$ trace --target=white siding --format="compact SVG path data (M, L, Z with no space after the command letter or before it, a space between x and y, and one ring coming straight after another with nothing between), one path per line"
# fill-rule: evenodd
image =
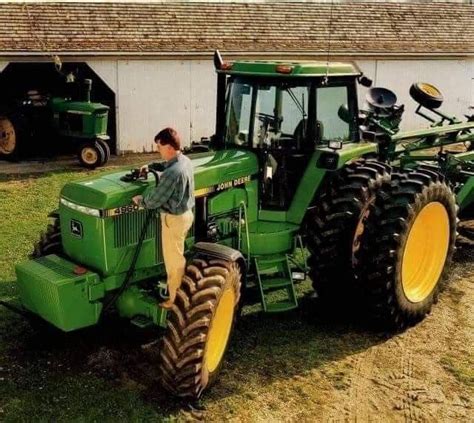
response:
M123 151L151 151L153 147L153 137L161 129L167 126L175 127L180 134L184 145L189 145L191 140L198 140L201 136L211 136L214 124L215 96L215 74L213 70L211 61L202 62L185 60L181 61L175 60L118 60L118 103L120 108L119 131L119 149Z
M198 141L203 137L209 137L214 133L215 125L216 101L216 95L217 79L213 63L210 59L209 61L193 61L191 67L191 81L190 85L191 97L191 108L190 141Z
M365 76L373 80L374 87L376 83L377 69L376 67L377 63L375 60L357 60L356 63ZM361 85L357 86L359 102L359 107L363 107L365 102L365 97L367 92L369 88Z
M471 79L471 102L470 106L473 108L474 108L474 59L471 59L470 63L471 67L471 73L470 71ZM474 113L474 110L471 109L470 113Z
M94 60L92 61L88 61L87 63L100 77L108 86L112 91L117 92L117 60Z

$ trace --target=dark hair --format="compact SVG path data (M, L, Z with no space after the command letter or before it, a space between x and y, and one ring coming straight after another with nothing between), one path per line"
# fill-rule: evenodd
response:
M180 138L176 130L172 129L174 128L167 127L159 132L155 137L154 140L156 143L160 143L162 145L170 145L176 150L180 150L181 146L181 143Z

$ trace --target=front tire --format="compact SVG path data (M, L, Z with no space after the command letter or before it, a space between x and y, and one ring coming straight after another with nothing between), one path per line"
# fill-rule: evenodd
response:
M374 218L369 223L368 229L362 240L362 247L360 251L361 272L360 276L365 304L374 322L390 329L401 330L423 319L437 299L450 265L455 247L457 219L457 208L455 195L442 176L436 172L422 168L392 175L392 183L380 192L374 205Z
M28 258L32 259L36 259L50 254L63 255L64 251L62 245L62 241L60 223L59 216L53 216L52 219L52 223L48 224L46 231L41 233L39 241L35 245L33 251Z
M214 259L210 260L195 259L187 267L181 286L178 290L175 302L168 315L167 330L163 338L160 350L160 370L164 387L175 395L191 399L198 399L204 390L212 385L215 381L220 370L233 328L239 302L241 285L241 273L237 263Z
M78 157L81 165L89 169L94 169L100 166L105 162L106 154L102 146L98 142L94 141L87 141L89 142L82 143L80 147L79 146Z

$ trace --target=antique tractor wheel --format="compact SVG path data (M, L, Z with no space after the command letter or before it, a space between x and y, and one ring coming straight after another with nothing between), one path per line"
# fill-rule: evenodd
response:
M35 244L33 252L29 255L30 259L33 259L45 256L50 254L54 254L61 255L63 254L59 216L55 214L50 216L52 219L52 223L48 224L46 231L41 233L39 241Z
M105 165L108 161L110 159L111 151L110 153L110 148L107 142L103 140L99 139L97 139L96 142L97 143L101 146L104 152L104 158L101 164L101 166Z
M106 153L102 144L96 141L89 141L82 143L80 147L79 146L78 156L80 163L85 167L89 169L94 169L104 164L106 159Z
M21 120L16 118L13 115L0 113L0 156L8 160L18 160L20 153L20 147L22 135Z
M357 265L357 253L360 247L360 238L365 230L366 222L369 217L372 205L375 200L377 192L384 183L388 183L390 179L390 167L383 163L370 159L360 159L346 166L329 182L329 186L317 200L314 208L310 211L306 221L308 232L307 244L311 254L309 259L310 273L314 288L319 296L323 299L340 299L342 295L349 295L354 283L354 270Z
M363 237L359 253L360 259L365 303L375 321L391 328L400 330L419 321L429 312L436 301L449 267L455 247L457 219L457 208L455 195L439 173L422 168L401 173L394 174L390 185L380 192L374 206L374 218L369 222L368 229Z
M163 338L160 353L161 360L160 367L164 387L175 395L192 399L197 399L205 389L215 381L223 362L223 357L227 348L235 320L240 296L241 274L237 263L216 259L212 260L194 259L188 266L174 304L168 315L167 331Z

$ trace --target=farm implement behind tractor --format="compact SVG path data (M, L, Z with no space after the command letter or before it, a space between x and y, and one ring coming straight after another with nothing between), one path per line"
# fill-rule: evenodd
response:
M370 315L377 324L397 331L418 322L429 312L440 291L454 251L458 218L472 218L474 198L474 123L471 115L465 123L438 111L443 99L437 89L427 84L414 84L410 93L419 106L416 112L431 122L429 129L405 132L398 131L403 112L392 92L379 88L369 89L367 110L358 110L357 84L371 85L353 64L239 61L228 64L216 51L217 91L216 130L207 150L190 154L194 167L196 204L194 225L185 243L188 265L174 306L168 313L158 305L164 294L166 276L162 258L159 222L154 212L133 205L131 197L151 191L159 177L161 164L150 165L151 174L142 176L138 170L114 172L66 184L60 193L59 208L50 215L52 221L35 248L31 260L16 265L21 310L38 317L67 332L97 324L103 312L114 311L140 327L156 325L163 328L159 365L163 386L176 395L197 399L219 374L239 307L258 300L264 312L276 313L298 308L295 284L309 273L319 301L337 299L349 292L360 312Z

